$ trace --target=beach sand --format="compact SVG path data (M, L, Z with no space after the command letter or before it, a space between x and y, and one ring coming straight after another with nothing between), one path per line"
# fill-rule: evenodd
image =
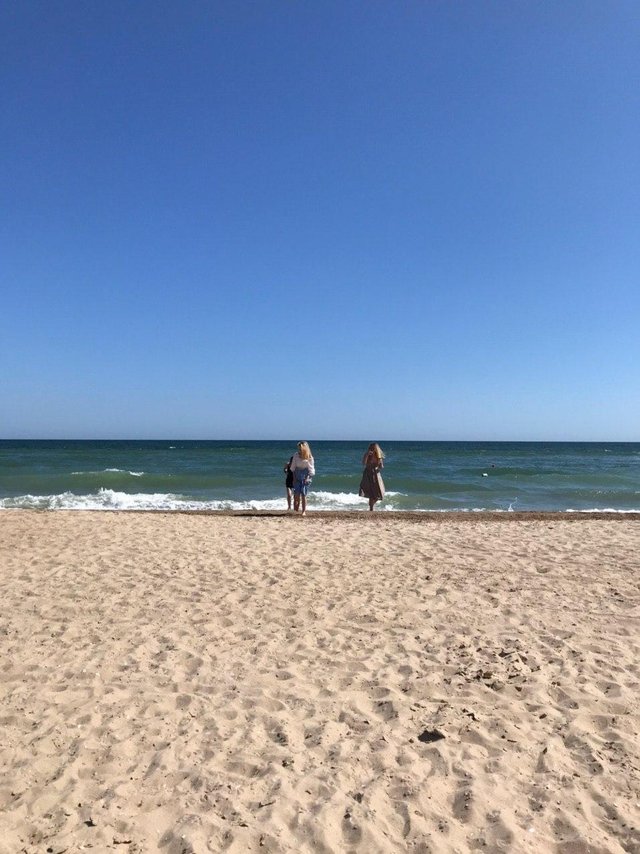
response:
M597 854L640 851L640 524L636 519L545 516L507 520L453 516L417 520L388 514L267 516L5 511L0 516L0 852L230 852L544 852Z

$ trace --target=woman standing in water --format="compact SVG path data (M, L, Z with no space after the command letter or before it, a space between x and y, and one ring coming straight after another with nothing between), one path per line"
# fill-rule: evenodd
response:
M384 455L380 447L377 443L371 443L368 448L363 457L362 463L364 468L359 490L359 495L369 499L369 510L373 512L375 501L383 500L385 493L385 487L380 472L383 467Z
M297 450L290 463L290 470L293 475L294 511L298 512L301 502L302 508L302 516L306 515L306 498L311 477L315 475L315 470L314 461L308 442L298 442Z

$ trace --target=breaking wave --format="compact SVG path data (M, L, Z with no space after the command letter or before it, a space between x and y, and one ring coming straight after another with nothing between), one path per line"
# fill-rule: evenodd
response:
M222 499L214 500L198 500L177 494L169 493L128 493L102 488L93 493L77 494L70 491L53 495L25 495L0 499L0 509L75 510L134 510L191 511L214 510L238 510L277 511L286 509L286 500L282 498L239 500ZM362 510L368 507L367 500L354 493L309 492L308 507L315 510ZM392 499L401 493L389 492L385 501L384 509L394 510Z

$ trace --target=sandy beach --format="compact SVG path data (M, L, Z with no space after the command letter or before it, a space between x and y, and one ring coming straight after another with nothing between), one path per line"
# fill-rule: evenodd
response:
M640 522L635 518L541 516L412 518L385 514L283 516L7 511L0 514L0 854L94 851L177 854L209 852L544 852L598 854L640 852Z

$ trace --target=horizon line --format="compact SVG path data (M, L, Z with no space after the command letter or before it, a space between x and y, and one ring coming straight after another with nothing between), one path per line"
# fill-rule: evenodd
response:
M178 437L143 437L139 436L121 437L29 437L25 436L19 437L0 437L0 442L131 442L139 441L150 442L291 442L296 443L300 439L270 437L264 438L231 437L219 438L212 438L200 437L196 438ZM640 444L640 439L516 439L496 439L478 438L456 439L385 438L381 437L375 441L382 443L392 442L451 443L485 443L524 444L528 443L561 444L571 443L582 444ZM364 443L371 442L370 438L308 438L309 443L322 442L359 442Z

